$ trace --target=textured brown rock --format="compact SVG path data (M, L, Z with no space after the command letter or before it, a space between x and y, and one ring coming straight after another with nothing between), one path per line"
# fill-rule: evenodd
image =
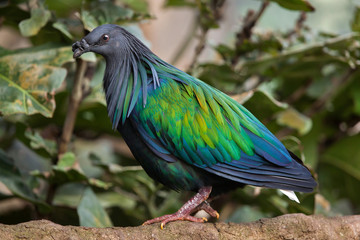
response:
M122 239L167 239L171 240L180 239L204 239L208 240L215 239L313 239L317 240L326 239L360 239L360 215L328 218L320 216L308 216L301 214L290 214L268 219L261 219L255 222L239 224L229 223L205 223L207 224L184 222L179 222L169 223L162 231L157 223L151 226L102 228L91 228L71 226L62 226L46 220L28 222L16 225L4 225L0 224L0 232L1 240L14 239L24 239L49 240L57 239L76 240L109 239L113 240Z

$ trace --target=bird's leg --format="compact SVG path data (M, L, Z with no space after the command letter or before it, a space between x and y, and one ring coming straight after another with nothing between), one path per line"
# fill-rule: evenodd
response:
M195 213L201 210L203 210L211 216L216 218L218 219L220 215L219 214L218 212L211 207L208 201L204 201L193 210L193 213Z
M199 218L191 216L190 214L194 212L195 209L201 204L208 199L209 196L211 192L212 188L211 186L205 186L207 187L202 187L195 196L194 196L181 207L176 213L172 214L166 215L146 221L143 225L146 225L158 222L161 222L161 228L162 230L166 223L173 221L181 220L185 220L195 222L203 222L208 220L205 218ZM212 211L209 212L217 212L214 210L209 206L212 210Z

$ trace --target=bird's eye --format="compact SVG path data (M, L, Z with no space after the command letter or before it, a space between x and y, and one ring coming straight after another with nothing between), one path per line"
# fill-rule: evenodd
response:
M109 36L106 34L105 34L102 36L102 40L106 42L109 40Z

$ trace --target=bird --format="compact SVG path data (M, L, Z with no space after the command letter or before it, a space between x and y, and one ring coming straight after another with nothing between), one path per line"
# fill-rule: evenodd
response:
M280 189L289 198L298 202L295 192L313 192L317 184L310 171L297 156L290 151L246 108L226 94L164 61L156 55L136 37L119 25L105 24L95 28L83 38L72 45L73 57L77 58L87 52L93 52L104 56L106 64L103 82L108 115L112 123L112 128L120 133L137 161L151 178L176 191L192 191L196 194L176 212L149 220L143 224L159 223L162 230L168 222L180 220L196 222L204 222L208 219L193 216L198 210L204 210L212 217L219 218L219 213L210 206L209 202L216 196L247 185L276 189Z

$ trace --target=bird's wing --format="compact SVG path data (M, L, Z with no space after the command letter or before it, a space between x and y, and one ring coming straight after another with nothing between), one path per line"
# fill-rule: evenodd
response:
M287 150L275 136L248 111L241 105L223 93L194 78L192 83L185 84L170 80L161 82L161 88L149 90L146 107L139 106L133 118L142 139L153 152L166 161L171 162L180 160L227 179L246 184L306 192L312 191L314 184L311 174L304 166L293 159Z

